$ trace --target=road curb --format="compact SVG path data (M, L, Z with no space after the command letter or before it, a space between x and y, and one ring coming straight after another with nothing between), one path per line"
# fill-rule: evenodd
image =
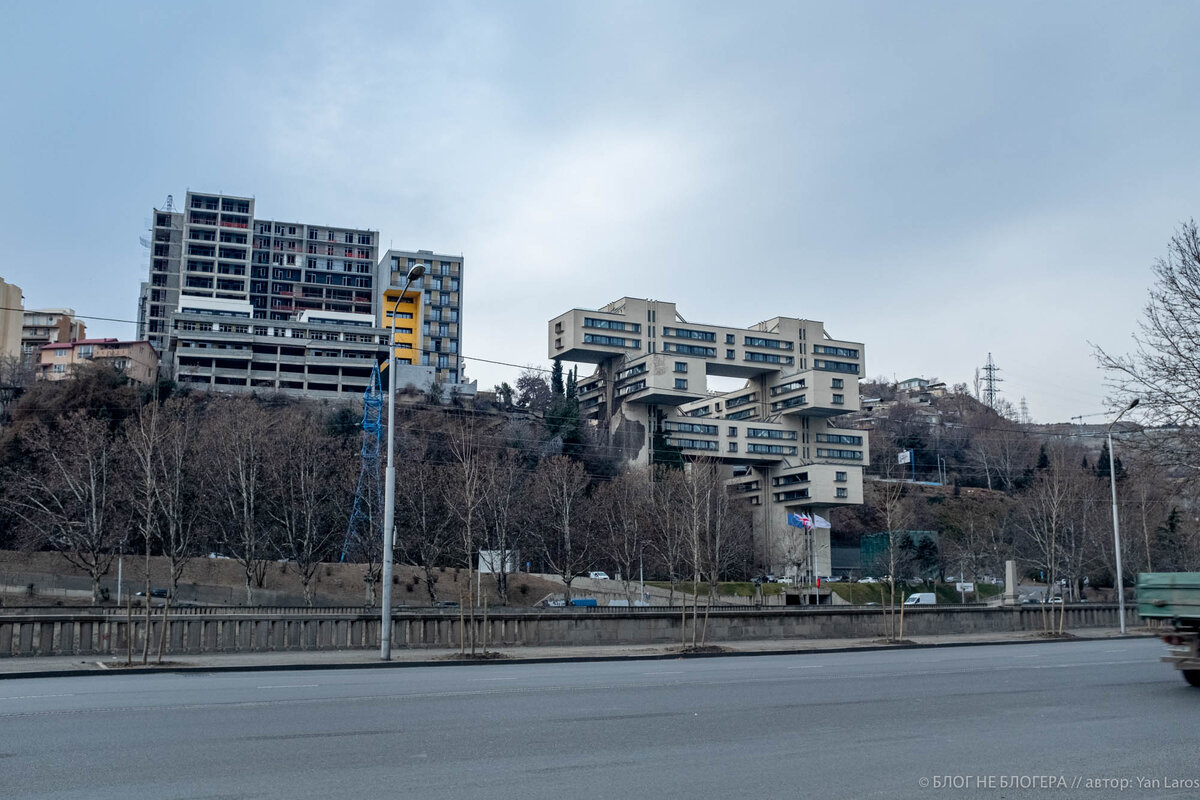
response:
M1035 639L1018 639L978 642L961 641L890 644L849 645L842 647L812 648L794 648L746 651L734 650L706 653L658 653L619 655L587 655L497 659L493 660L443 659L408 661L349 662L332 664L306 663L207 665L184 664L140 667L107 667L97 660L97 667L60 670L35 670L0 674L0 680L107 675L127 675L293 671L315 671L527 664L558 664L627 661L664 661L668 660L824 654L828 653L873 652L888 650L948 649L968 647L999 646L1092 641L1111 641L1156 638L1152 633L1130 633L1108 637L1091 637Z

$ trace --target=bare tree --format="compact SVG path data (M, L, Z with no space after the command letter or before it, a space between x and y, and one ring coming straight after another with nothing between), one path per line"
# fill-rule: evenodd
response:
M212 500L213 512L221 544L243 568L247 604L253 604L253 588L263 586L271 552L264 508L264 472L269 451L268 442L272 420L253 398L219 398L209 406L204 437L204 445L208 460L205 471Z
M168 563L171 598L176 595L180 578L187 563L196 553L199 536L201 515L204 507L197 465L201 460L199 452L199 423L195 403L189 399L169 398L160 409L161 439L156 458L157 477L155 483L157 504L161 512L161 546Z
M1153 269L1155 280L1134 339L1134 353L1122 356L1110 353L1099 347L1094 348L1098 361L1108 374L1109 387L1114 391L1114 407L1127 405L1134 397L1139 400L1138 412L1150 425L1172 429L1169 437L1159 437L1153 450L1160 460L1166 460L1173 466L1185 468L1192 474L1200 474L1200 233L1193 219L1180 226L1169 242L1166 255L1155 262Z
M426 442L409 437L401 449L404 457L399 468L398 484L405 488L398 493L396 505L398 546L402 557L406 562L422 569L430 604L437 602L437 567L444 559L459 531L453 524L455 516L451 501L450 490L455 474L454 466L432 463L428 457Z
M667 576L669 583L668 603L674 605L676 588L686 568L686 554L689 536L688 522L689 518L684 500L684 485L685 477L682 471L666 466L658 466L653 473L654 479L651 488L651 503L655 510L649 529L648 550L653 554L658 569Z
M146 634L143 641L142 663L147 665L149 656L152 607L152 553L154 545L160 534L158 463L162 441L158 403L151 400L125 421L122 456L126 463L127 493L132 511L131 521L143 548L145 589L144 596L146 600L144 620Z
M534 474L536 496L545 519L541 544L544 561L561 579L564 585L564 599L569 605L573 580L587 569L593 554L593 527L589 526L583 506L589 481L582 465L564 456L552 456L541 463Z
M1020 525L1030 546L1029 553L1037 567L1042 571L1047 587L1057 586L1064 563L1064 554L1079 505L1080 451L1056 441L1045 448L1048 464L1038 471L1020 506ZM1044 622L1045 631L1050 631L1051 621L1047 617ZM1048 588L1046 600L1050 593Z
M631 602L633 598L632 587L636 576L642 569L651 526L651 496L652 482L646 469L630 469L598 487L594 493L596 513L602 531L598 544L598 550L606 560L615 565L626 596Z
M451 506L460 524L458 528L467 568L466 600L469 610L469 632L471 655L476 653L474 585L474 557L481 524L481 510L485 495L485 459L483 451L481 432L473 415L464 415L458 419L449 437L448 443L454 469L452 478L447 485Z
M331 553L335 541L340 537L349 467L348 460L332 438L323 431L322 422L305 409L293 408L285 411L277 422L264 459L264 512L279 533L273 540L277 549L288 561L301 580L305 605L313 606L312 583L322 562Z
M484 520L484 548L488 553L488 567L495 579L498 597L503 605L508 603L508 575L511 571L519 540L521 515L519 505L523 497L524 484L527 479L524 465L515 451L505 449L489 459L485 472L483 512Z
M905 566L906 555L902 539L912 520L913 512L911 501L907 494L906 485L902 479L903 467L899 462L899 451L891 444L879 440L877 447L873 447L872 462L879 471L880 479L871 483L868 490L871 505L877 510L886 534L886 544L883 553L888 570L889 598L887 613L889 618L889 639L896 640L898 632L896 625L896 582L902 577L899 573Z
M62 421L57 431L52 433L42 422L35 423L21 439L30 459L24 469L9 471L5 481L5 501L10 511L22 521L31 535L29 543L35 546L49 546L59 551L68 562L85 572L92 581L92 603L100 603L100 579L107 573L116 554L116 546L120 538L115 521L117 494L113 485L117 449L107 424L79 412Z

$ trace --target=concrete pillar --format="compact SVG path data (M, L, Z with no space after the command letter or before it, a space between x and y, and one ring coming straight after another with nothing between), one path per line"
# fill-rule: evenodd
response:
M1003 597L1003 604L1007 606L1019 606L1019 597L1017 589L1017 573L1015 560L1007 560L1005 563L1005 589Z

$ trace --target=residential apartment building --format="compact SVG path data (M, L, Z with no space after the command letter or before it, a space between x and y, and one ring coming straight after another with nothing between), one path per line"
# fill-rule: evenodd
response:
M369 380L371 364L386 356L384 333L378 326L378 231L255 218L255 198L188 191L181 211L169 199L162 209L154 209L149 280L142 287L139 309L139 336L148 339L162 355L164 368L178 381L234 391L281 391L328 396L362 392Z
M45 344L66 343L86 338L86 325L75 317L75 310L66 308L26 310L23 314L21 341L22 357L27 361L37 363L40 349Z
M21 349L23 326L23 297L21 289L17 286L6 282L0 277L0 357L17 358L21 357Z
M89 363L106 365L140 384L151 385L156 381L158 374L158 354L148 341L123 341L113 338L87 339L43 345L39 350L35 377L40 380L61 380L69 377L75 366Z
M461 338L462 282L463 258L424 250L413 251L388 250L379 263L380 284L382 292L379 316L380 324L390 329L392 308L396 308L396 358L400 364L432 368L434 379L443 384L452 385L465 383L460 351ZM409 270L418 263L426 265L425 276L413 283L397 307L396 301L404 285Z
M597 310L574 309L549 321L548 352L552 359L597 365L592 375L578 380L578 395L582 416L595 422L609 443L633 463L651 464L665 452L679 453L686 459L715 458L728 468L730 488L755 506L756 553L765 565L781 568L793 560L796 529L787 526L787 513L818 513L832 507L862 503L862 472L869 459L866 433L838 425L838 417L859 409L859 379L864 369L864 345L830 338L821 322L779 316L746 328L689 323L678 314L673 303L624 297ZM817 575L831 574L829 529L817 528L808 546ZM733 391L715 393L707 388L709 375L745 379L744 386Z

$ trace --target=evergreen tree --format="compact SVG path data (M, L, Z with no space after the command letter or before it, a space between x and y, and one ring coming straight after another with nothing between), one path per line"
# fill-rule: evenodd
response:
M551 382L550 386L553 397L560 398L565 396L565 392L562 362L556 358L553 362L551 373Z
M575 399L577 396L577 367L568 372L565 390L565 395L567 399Z

